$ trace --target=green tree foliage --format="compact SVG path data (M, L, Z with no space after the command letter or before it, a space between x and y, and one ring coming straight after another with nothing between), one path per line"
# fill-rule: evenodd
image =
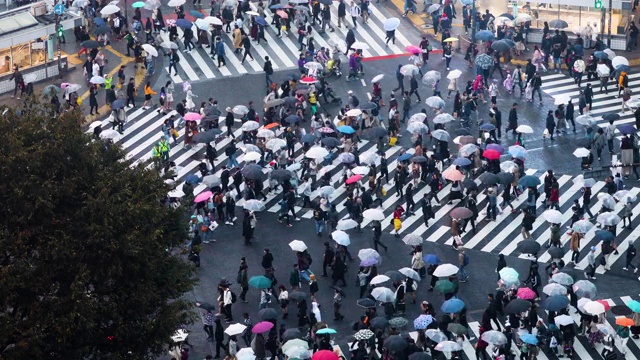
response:
M178 326L193 318L189 302L182 296L194 287L191 266L171 253L186 235L180 211L163 206L161 202L168 189L156 171L133 166L119 147L94 140L81 129L82 116L79 112L66 113L54 119L50 105L33 101L28 113L16 114L13 108L0 117L0 284L0 359L147 359L161 353Z

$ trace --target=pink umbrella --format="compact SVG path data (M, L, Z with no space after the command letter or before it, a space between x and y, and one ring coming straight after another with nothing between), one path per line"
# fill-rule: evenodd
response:
M63 83L60 85L61 89L64 89L70 85L72 84L69 83Z
M328 127L324 126L326 127L322 127L318 129L319 132L324 133L333 133L335 132L332 128Z
M197 203L203 202L208 200L213 195L211 191L206 191L202 193L201 193L195 197L194 202Z
M203 116L198 113L193 112L189 112L185 114L184 119L188 121L194 121L201 120L202 117Z
M333 351L325 350L321 350L313 354L312 359L313 360L337 360L340 358Z
M455 168L451 167L449 169L445 170L442 174L445 179L452 181L460 181L464 179L465 175Z
M529 288L527 287L521 287L523 288L519 288L517 293L517 297L524 300L532 300L536 298L537 296L535 292Z
M421 48L417 46L413 45L409 45L405 47L405 51L409 52L413 54L418 54L422 52Z
M361 175L357 174L350 177L346 180L346 184L350 184L355 183L361 179L362 177Z
M277 15L281 17L281 18L285 18L286 19L289 17L287 13L286 12L282 10L278 10L277 13Z
M266 321L262 321L253 326L252 331L252 332L257 334L259 333L263 333L270 330L274 326L273 323Z

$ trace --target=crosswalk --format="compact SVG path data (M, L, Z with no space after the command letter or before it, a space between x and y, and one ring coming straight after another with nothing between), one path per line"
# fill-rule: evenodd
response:
M623 114L621 97L617 96L618 92L615 80L608 82L608 95L604 91L599 91L600 85L598 78L587 82L584 76L581 87L585 88L588 83L592 86L594 94L592 110L589 113L600 127L607 127L608 121L602 119L602 116L612 113L620 115L620 119L614 121L614 125L635 124L635 118L632 110L627 109ZM574 83L574 79L563 73L541 76L542 82L541 90L552 97L563 96L570 96L575 108L575 116L580 115L579 110L579 106L580 88ZM640 73L629 74L629 87L632 91L632 98L638 97L635 95L640 93Z
M195 49L187 53L179 52L178 75L168 71L168 60L164 69L169 75L174 83L192 82L229 76L235 76L262 72L266 55L270 58L274 71L297 68L297 61L300 54L297 38L297 25L292 21L290 30L280 38L272 25L265 28L265 36L268 41L261 40L259 44L252 40L251 52L255 60L248 58L241 64L242 53L234 54L232 33L224 33L226 66L218 67L216 62L210 55L211 48ZM404 48L409 45L415 45L419 42L414 31L396 31L396 44L389 42L388 46L385 45L385 31L383 25L384 21L388 18L383 11L370 4L371 13L367 24L362 24L359 19L358 28L354 30L356 40L366 43L370 48L363 51L363 56L367 58L405 53ZM306 37L313 37L317 50L321 48L332 49L331 43L343 43L348 31L346 27L337 28L337 9L338 3L334 2L332 8L332 15L331 24L335 31L330 33L328 26L325 34L320 34L315 30ZM270 24L272 20L271 12L267 10L266 21ZM348 59L341 54L342 62L344 67ZM179 38L182 42L182 30L178 28ZM256 3L250 3L252 9L256 11ZM198 32L194 24L194 33ZM184 49L183 43L179 48Z
M519 212L511 213L508 207L493 221L485 221L487 196L481 191L476 200L480 211L477 221L477 233L473 234L470 225L462 236L465 248L491 253L518 256L517 245L523 238L520 232L523 215ZM162 134L161 128L164 120L176 113L162 115L153 110L127 109L128 120L123 136L115 141L125 149L128 157L138 163L150 160L153 145L158 142ZM447 223L448 214L457 204L448 204L446 200L451 190L451 183L438 192L442 204L434 204L435 219L427 227L424 223L419 201L431 189L420 182L413 192L417 204L414 215L404 219L400 235L411 233L422 236L426 242L451 245L452 241L451 230ZM179 145L171 145L170 158L178 167L175 190L170 196L183 196L181 189L186 176L197 173L198 165L204 161L204 148L201 144L188 149L182 144L185 129L179 129ZM575 184L571 175L556 176L560 187L560 208L563 228L570 224L573 200L582 198L581 184ZM617 240L619 255L610 255L609 262L613 272L622 273L628 244L640 235L640 231L623 229L621 222L618 226ZM395 195L395 184L391 182L385 185L387 194L382 203L382 208L387 217L382 223L384 234L383 240L389 243L399 241L390 234L392 230L390 223L393 211L397 205L404 205L404 200ZM337 188L330 198L342 218L348 216L345 206L347 196L345 188L342 184L343 167L334 155L331 183ZM549 237L549 224L539 215L531 232L532 238L542 245L547 244ZM228 160L223 151L232 139L222 136L215 144L218 154L216 175L220 175L222 166ZM397 146L386 149L390 179L394 176L402 148ZM604 181L599 181L592 187L593 197L590 210L594 214L600 211L602 204L596 194L605 188ZM378 151L375 143L364 140L359 143L359 158L364 159ZM267 195L265 206L267 212L276 213L279 209L280 194L272 192ZM597 245L597 256L601 247L594 239L595 227L585 235L581 242L582 250ZM564 262L568 264L572 253L568 250L570 235L564 234L561 239L565 251ZM311 220L314 212L308 208L295 207L298 217ZM582 256L575 269L581 270L587 268L586 251L582 251ZM301 144L295 144L295 161L300 162L304 156ZM96 125L105 129L111 129L111 123L106 119L92 124L89 133ZM523 205L526 199L526 193L512 199L514 208ZM640 212L640 203L632 209L632 222L637 225ZM538 261L548 262L551 258L544 245ZM544 173L528 168L525 173L538 177L543 181ZM319 190L315 189L310 196L312 201L320 198ZM537 202L537 215L545 211L541 200ZM193 190L196 195L206 188L201 183ZM242 135L239 122L233 133L237 137ZM369 221L365 219L362 225L364 231L369 231ZM630 188L632 195L640 195L640 188ZM245 155L241 154L237 159L242 167ZM597 270L597 275L605 272L601 265ZM265 180L265 189L269 187L269 180ZM621 204L614 211L621 212ZM237 205L242 206L244 201L240 200ZM263 173L267 174L270 170L265 168ZM625 272L623 276L634 276ZM480 186L480 181L476 179L476 183Z

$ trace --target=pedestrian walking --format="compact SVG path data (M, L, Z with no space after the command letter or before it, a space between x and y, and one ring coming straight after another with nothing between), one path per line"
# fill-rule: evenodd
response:
M466 251L463 247L459 249L458 260L458 267L459 269L457 275L460 282L466 282L468 279L468 275L465 269L467 265L468 267L469 261L469 257L466 253Z
M246 262L246 258L242 256L236 280L238 284L239 284L241 288L240 299L243 303L247 303L246 296L249 288L248 279L248 266Z

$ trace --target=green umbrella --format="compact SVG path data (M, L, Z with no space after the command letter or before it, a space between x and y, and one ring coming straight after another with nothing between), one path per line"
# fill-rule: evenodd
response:
M632 300L626 304L633 312L640 313L640 302L639 302L635 300Z
M254 276L250 278L248 282L250 286L260 289L266 289L271 287L272 281L266 277L264 276Z
M316 334L335 334L337 333L336 330L329 328L324 328L317 331L316 330Z
M435 290L443 294L453 293L455 289L455 284L448 280L440 280L438 281L437 281L435 286Z
M133 8L141 8L145 6L145 2L141 1L136 1L138 2L134 2L132 5Z

